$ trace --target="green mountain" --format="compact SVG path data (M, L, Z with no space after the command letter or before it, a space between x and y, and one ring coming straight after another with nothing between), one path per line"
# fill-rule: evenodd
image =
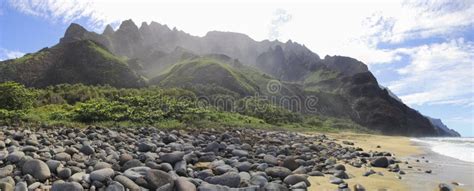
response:
M0 82L9 81L14 81L22 83L28 86L39 87L43 87L56 84L69 83L71 84L80 83L91 85L106 84L118 87L139 87L145 85L145 80L136 72L132 69L126 59L115 55L110 52L103 46L91 40L80 40L67 43L61 43L50 48L45 48L36 53L28 54L20 58L6 61L0 63Z
M182 61L182 62L175 64L165 73L151 80L151 82L164 87L173 87L192 88L194 87L211 88L215 91L222 91L214 93L235 94L239 96L251 96L258 92L258 86L240 71L227 64L212 58L205 57L201 58L196 58ZM206 94L210 94L213 92L202 92Z
M79 25L72 23L58 45L18 59L0 62L0 81L12 80L31 86L40 87L62 83L106 84L118 87L137 87L145 85L155 85L163 87L181 87L192 91L201 96L225 95L240 99L250 96L260 96L281 107L310 116L328 116L348 119L366 127L388 134L433 136L446 135L426 117L406 105L380 86L365 64L353 58L341 56L325 56L323 59L303 45L290 41L284 43L277 41L255 41L246 35L237 33L212 31L200 38L155 22L143 23L139 28L131 20L127 20L115 31L108 25L102 34L88 31ZM145 78L151 79L148 83Z

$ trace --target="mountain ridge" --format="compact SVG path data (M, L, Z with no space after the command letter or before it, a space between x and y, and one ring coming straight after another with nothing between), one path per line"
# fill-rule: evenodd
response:
M244 77L270 75L272 80L279 81L281 86L292 90L299 98L313 96L319 97L318 111L306 114L318 115L345 116L360 124L387 134L394 134L420 136L435 136L454 135L439 131L427 118L398 100L394 99L386 89L380 87L377 81L365 64L353 58L341 56L326 56L322 59L316 54L303 45L290 41L284 42L263 40L255 41L247 35L238 33L211 31L202 37L193 36L175 28L171 29L167 26L156 22L144 23L139 27L131 20L125 20L115 32L109 25L105 28L102 34L88 31L80 25L72 23L58 45L65 45L79 41L90 40L99 45L114 55L125 58L135 67L127 66L138 78L147 77L155 84L166 85L156 78L162 74L165 68L174 67L181 61L207 55L223 55L236 62L242 64L239 68L250 67L256 69L247 69L240 71ZM225 79L226 74L219 77L210 76L199 79L204 81L212 79L213 83ZM226 66L217 64L217 70L219 74L231 71ZM258 76L254 81L262 88L269 80L261 80ZM168 86L182 86L176 80L167 82ZM195 79L205 74L199 73L195 76L192 70L191 79ZM239 90L238 96L248 95L249 92L243 93ZM178 70L177 75L184 70Z

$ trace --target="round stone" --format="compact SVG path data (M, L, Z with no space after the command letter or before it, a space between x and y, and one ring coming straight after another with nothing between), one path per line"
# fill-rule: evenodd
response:
M103 169L97 170L90 173L90 179L93 181L97 181L102 182L106 180L114 175L114 173L113 169L109 168L105 168Z
M39 180L43 181L50 177L51 175L50 169L49 168L47 164L40 160L36 159L31 159L29 160L28 160L23 164L22 171L23 174L29 174L33 176L35 178Z
M83 186L76 182L56 182L52 184L51 191L82 191L84 190L83 187L81 187Z

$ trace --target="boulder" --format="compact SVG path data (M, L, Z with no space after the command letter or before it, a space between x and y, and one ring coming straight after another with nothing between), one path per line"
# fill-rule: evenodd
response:
M43 181L47 179L51 176L51 173L49 168L47 164L40 160L36 159L30 159L25 162L22 167L22 173L25 174L29 174L33 176L35 178L39 180Z

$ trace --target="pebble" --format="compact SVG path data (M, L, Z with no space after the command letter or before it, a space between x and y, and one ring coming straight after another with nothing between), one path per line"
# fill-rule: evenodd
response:
M168 184L170 184L172 188L174 184L174 182L173 177L169 174L163 171L151 169L146 172L145 178L149 185L151 189L157 189Z
M71 159L71 155L68 154L68 153L62 152L64 153L59 153L55 155L54 159L60 161L70 161Z
M341 178L333 177L330 178L330 183L335 184L340 184L344 182Z
M19 161L24 157L25 157L25 153L20 151L15 151L11 153L6 157L6 160L12 163L15 163Z
M72 173L71 169L67 168L62 168L64 169L59 170L58 173L57 172L59 178L64 179L68 179L72 174Z
M97 181L102 182L106 180L114 175L114 170L110 168L105 168L103 169L97 170L90 173L90 177L91 181Z
M365 187L364 187L360 184L355 184L353 188L354 191L366 191Z
M284 184L285 183L289 185L294 185L300 182L304 182L305 184L305 185L309 186L311 185L309 181L308 181L306 176L305 175L301 175L297 174L299 175L291 175L287 176L284 180Z
M125 191L125 189L123 185L118 182L114 181L112 181L107 187L105 190L106 191Z
M28 189L26 182L18 182L15 186L14 191L27 191Z
M160 156L160 159L164 162L172 164L174 164L179 161L183 160L185 153L180 151L173 151L175 152L167 153L166 153Z
M444 183L442 183L438 185L439 191L452 191L453 189L448 185Z
M185 178L180 177L175 180L175 183L176 191L195 191L197 190L196 186Z
M378 157L373 160L372 160L370 164L374 167L378 167L385 168L389 166L389 162L387 158L388 157Z
M140 189L140 187L133 181L127 177L122 175L118 175L113 179L116 181L122 184L123 186L131 191L139 191Z
M95 153L95 151L93 147L89 145L83 145L80 150L80 152L81 152L86 155L91 155Z
M76 182L56 182L55 184L54 182L51 188L51 191L82 191L84 190L81 184L80 184Z
M348 147L322 135L303 136L292 132L261 130L245 128L205 129L189 129L171 130L147 127L131 128L104 128L92 126L84 129L70 128L40 128L27 131L11 127L1 128L0 153L0 186L5 189L28 190L67 190L116 191L129 190L133 191L146 190L173 191L204 191L208 190L239 191L288 190L301 191L310 189L309 176L324 176L330 174L330 183L337 184L341 190L349 190L343 179L350 178L346 171L345 163L355 167L388 167L389 173L396 175L404 173L389 152L375 151L364 151L360 148ZM350 189L363 190L361 186L355 186ZM371 169L365 175L377 173Z
M214 184L222 185L236 188L237 187L239 186L241 179L238 173L234 172L227 172L226 174L210 177L206 178L205 181L209 183Z
M276 178L284 179L285 178L292 173L290 169L283 167L270 167L266 169L265 168L265 172L270 176Z

